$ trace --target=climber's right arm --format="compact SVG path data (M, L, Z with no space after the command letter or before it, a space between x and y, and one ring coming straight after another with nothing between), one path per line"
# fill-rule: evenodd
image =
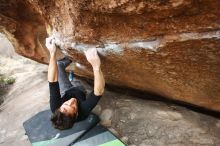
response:
M94 75L94 94L97 96L101 96L103 94L105 86L105 80L103 74L101 70L101 61L98 55L97 50L96 48L91 48L86 51L85 52L86 57L88 61L92 66Z

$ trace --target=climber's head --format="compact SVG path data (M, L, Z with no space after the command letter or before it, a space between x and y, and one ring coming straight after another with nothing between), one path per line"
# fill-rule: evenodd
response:
M79 114L78 113L78 108L77 99L76 98L72 98L63 103L59 109L60 111L61 112L67 116L71 116Z
M78 115L78 106L76 98L72 98L62 104L60 108L56 110L51 118L51 120L53 124L54 127L61 130L71 128L76 120Z

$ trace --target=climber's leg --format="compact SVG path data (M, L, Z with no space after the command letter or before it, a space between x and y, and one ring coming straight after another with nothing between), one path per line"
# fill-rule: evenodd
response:
M60 88L61 97L63 96L66 90L68 90L71 86L72 88L72 85L68 78L68 76L65 70L66 67L72 62L68 57L64 57L64 58L57 61L58 69L58 80Z

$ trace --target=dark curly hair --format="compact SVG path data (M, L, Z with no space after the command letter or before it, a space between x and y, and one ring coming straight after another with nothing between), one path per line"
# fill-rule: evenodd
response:
M68 116L64 114L61 112L60 111L58 108L51 117L51 121L54 128L61 130L72 128L72 127L74 124L77 118L77 114L75 114L72 116Z

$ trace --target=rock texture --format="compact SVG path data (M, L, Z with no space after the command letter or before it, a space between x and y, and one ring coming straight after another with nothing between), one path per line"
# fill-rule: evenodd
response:
M97 47L99 51L102 61L102 67L107 83L116 85L129 87L158 94L172 99L185 102L220 112L220 14L220 0L160 0L156 1L152 0L71 0L1 0L0 7L0 31L5 34L12 43L19 54L25 56L42 63L48 63L48 54L44 45L44 40L48 33L55 36L59 42L62 53L66 54L76 61L76 68L75 72L79 75L92 78L92 71L82 52L90 47Z

